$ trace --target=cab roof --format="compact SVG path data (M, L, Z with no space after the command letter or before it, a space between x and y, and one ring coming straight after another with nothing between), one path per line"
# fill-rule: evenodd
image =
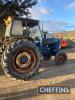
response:
M27 18L23 18L17 17L19 18L14 18L14 20L18 20L22 21L23 26L24 25L27 25L29 27L33 27L39 24L39 20L36 20Z

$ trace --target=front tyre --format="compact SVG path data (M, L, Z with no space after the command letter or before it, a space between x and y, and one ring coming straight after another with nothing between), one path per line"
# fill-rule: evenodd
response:
M1 61L3 69L7 75L11 75L9 76L17 78L22 79L27 79L31 77L32 75L36 73L39 68L40 60L40 55L38 47L31 41L29 40L24 39L26 40L18 40L13 43L7 48L6 49L3 54L2 59L2 63Z
M61 52L61 51L57 53L55 57L55 61L56 65L61 65L65 64L67 60L67 56L65 52Z

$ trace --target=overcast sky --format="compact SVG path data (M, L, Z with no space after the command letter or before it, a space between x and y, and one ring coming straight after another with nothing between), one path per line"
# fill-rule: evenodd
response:
M75 0L39 0L38 4L31 9L30 10L32 14L32 16L33 18L38 19L42 22L44 22L44 26L43 24L45 30L48 30L50 32L56 32L63 31L74 30L75 28Z

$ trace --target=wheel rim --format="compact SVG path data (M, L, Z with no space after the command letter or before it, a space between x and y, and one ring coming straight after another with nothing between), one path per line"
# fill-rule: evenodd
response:
M34 51L28 48L25 48L20 50L15 54L13 61L14 66L13 64L15 70L22 73L22 72L26 72L30 71L35 67L36 63L36 58L37 58L35 53L33 52Z
M64 61L66 60L65 56L62 56L62 54L59 58L60 63L66 62Z

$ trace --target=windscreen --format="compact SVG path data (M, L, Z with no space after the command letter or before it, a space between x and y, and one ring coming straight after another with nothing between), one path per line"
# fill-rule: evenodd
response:
M41 34L39 26L37 25L38 26L30 27L30 29L29 27L30 35L33 39L40 39L41 38Z

